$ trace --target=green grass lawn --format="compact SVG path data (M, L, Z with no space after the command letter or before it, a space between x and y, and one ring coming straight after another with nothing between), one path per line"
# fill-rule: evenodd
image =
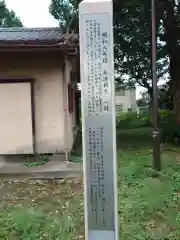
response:
M180 240L180 158L178 154L173 151L164 151L162 154L162 164L163 170L156 179L151 168L152 156L150 145L151 138L149 129L130 131L122 131L118 132L118 198L119 202L118 206L120 239L123 240ZM13 182L1 182L0 189L0 239L17 240L35 240L42 239L63 240L84 239L83 200L83 185L80 180L76 179L68 182L37 181L37 182L28 181L12 183Z

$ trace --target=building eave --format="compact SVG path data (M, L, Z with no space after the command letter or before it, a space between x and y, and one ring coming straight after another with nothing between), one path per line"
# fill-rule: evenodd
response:
M42 51L46 51L50 50L52 51L71 52L75 51L78 47L79 43L79 38L77 34L67 34L69 33L63 34L60 29L61 28L0 28L0 50L1 52L12 51L38 51L36 50Z

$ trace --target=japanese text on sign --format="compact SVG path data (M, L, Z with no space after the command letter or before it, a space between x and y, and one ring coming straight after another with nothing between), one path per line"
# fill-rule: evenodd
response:
M87 52L86 52L88 63L88 100L89 98L88 105L88 116L98 115L101 113L109 112L109 102L108 102L110 95L109 77L108 66L108 33L101 30L101 26L102 22L97 20L86 20L86 46Z
M83 14L81 17L83 35L82 40L81 51L83 48L82 57L82 74L83 78L82 81L83 105L85 145L86 153L85 159L86 165L87 198L88 218L88 225L89 229L97 230L104 230L111 231L115 229L114 208L114 185L113 165L112 163L114 154L113 147L113 137L112 130L113 120L112 116L113 108L113 97L111 91L113 84L113 71L111 41L110 30L109 25L110 17L108 13L104 13L100 14Z
M104 128L89 128L88 134L89 144L88 153L91 169L91 177L90 175L91 181L91 205L94 218L93 220L95 225L100 226L103 228L106 228L105 213L105 201L106 201L104 189L104 136ZM100 206L97 205L100 204Z

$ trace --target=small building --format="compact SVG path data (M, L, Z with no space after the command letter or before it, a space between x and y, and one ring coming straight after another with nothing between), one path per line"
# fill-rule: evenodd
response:
M125 89L121 88L123 89L117 89L115 94L116 112L117 115L122 112L137 112L136 94L136 90L135 88L131 88Z
M0 53L1 57L0 72L0 155L25 154L58 153L67 157L72 148L77 128L77 119L78 112L75 106L76 92L76 87L79 76L77 69L79 69L77 58L79 60L77 46L78 36L74 35L62 34L59 28L44 28L40 29L18 28L2 28L0 31Z

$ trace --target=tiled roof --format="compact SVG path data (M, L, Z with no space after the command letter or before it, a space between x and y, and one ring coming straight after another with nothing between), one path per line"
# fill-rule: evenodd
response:
M62 36L63 35L60 29L61 28L26 28L19 27L15 28L0 28L0 41L34 41L38 40L47 41L59 40Z

